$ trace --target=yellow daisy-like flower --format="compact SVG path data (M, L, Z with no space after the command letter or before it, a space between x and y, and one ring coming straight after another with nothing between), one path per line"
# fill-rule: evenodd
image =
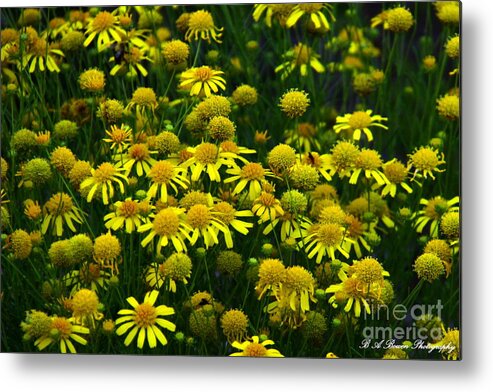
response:
M326 16L323 11L327 12L329 17L333 21L335 21L335 18L332 12L332 6L326 3L304 3L302 4L297 4L292 10L286 22L286 27L290 28L296 24L300 18L302 18L305 14L309 16L311 21L316 29L323 28L326 30L330 30L330 24Z
M402 187L406 192L411 193L413 192L412 188L405 182L408 175L408 168L395 158L388 162L383 165L383 173L388 181L382 189L381 195L384 197L389 194L391 197L395 197L397 192L398 186Z
M230 356L262 357L285 357L276 349L266 347L275 343L271 340L267 339L261 342L259 336L253 336L251 340L247 340L241 343L237 341L233 342L232 346L237 349L242 351L230 354Z
M432 347L436 347L441 354L444 359L451 360L456 360L460 358L460 332L457 328L445 330L445 328L442 323L442 332L443 338L439 341L433 344L432 343Z
M320 264L324 256L329 256L332 260L336 259L335 254L336 250L346 258L350 256L344 248L344 244L347 242L355 242L346 236L344 227L334 223L328 223L316 224L304 223L302 225L304 229L304 234L302 239L298 245L300 247L304 247L309 259L317 256L316 262Z
M220 39L222 35L223 28L219 28L215 26L213 18L211 13L207 11L203 10L199 10L189 14L188 23L188 28L185 34L185 39L190 42L193 40L197 40L200 39L205 40L210 43L211 42L211 38L218 43L221 43Z
M159 255L162 248L168 246L170 240L177 252L182 252L186 251L186 246L184 242L184 238L191 240L189 233L192 229L185 221L184 208L169 207L161 210L153 217L152 223L147 223L142 225L138 228L138 232L144 233L142 232L151 231L141 242L141 246L146 247L157 235L158 239L156 250Z
M253 217L253 213L249 210L243 210L239 211L234 208L230 203L223 201L214 205L214 211L217 212L217 218L227 226L230 226L238 232L244 235L247 235L249 230L253 227L253 224L249 222L245 222L237 218L249 217Z
M252 211L255 215L259 217L258 224L270 221L273 222L276 218L276 217L284 215L284 211L281 206L280 201L276 198L274 194L268 192L262 191L260 195L254 200L253 204Z
M51 47L44 38L36 38L31 46L29 45L28 49L22 58L22 67L24 68L29 67L29 73L35 73L37 66L41 72L44 72L47 68L49 72L60 72L60 69L57 64L55 55L57 56L64 57L64 54L61 50Z
M370 143L373 139L373 134L369 128L373 126L379 127L384 129L388 129L388 127L380 123L383 121L387 121L388 118L377 115L372 115L372 110L367 110L365 111L357 111L351 114L347 114L343 116L337 116L336 120L336 124L333 129L337 134L343 130L347 130L351 133L353 140L360 141L362 131L365 135Z
M224 183L228 183L238 181L233 191L233 195L240 194L248 185L248 195L250 199L254 199L259 196L262 190L262 184L266 182L266 177L277 178L269 169L264 169L260 163L250 162L245 165L240 169L238 166L227 170L228 174L234 175L224 180Z
M361 281L356 277L349 277L343 272L339 274L339 276L342 282L338 284L333 284L326 289L326 293L333 293L329 300L329 304L336 308L341 304L345 304L344 310L347 314L353 310L355 317L360 317L362 308L362 305L368 315L372 312L368 302L369 294L367 286L361 284Z
M354 164L354 169L349 181L350 184L357 184L358 180L360 174L363 173L368 180L373 178L377 183L379 185L384 185L388 183L388 181L384 173L380 169L383 163L380 157L380 155L376 150L368 149L364 149L359 152L359 155Z
M115 167L114 165L108 162L104 162L96 169L91 169L92 176L86 179L81 183L80 188L82 189L91 187L87 195L87 201L91 202L97 192L101 192L102 198L104 204L109 204L109 199L113 198L114 194L114 188L113 183L119 184L120 193L124 194L124 185L122 180L128 183L128 179L126 175L121 172L125 169Z
M319 60L320 56L316 53L308 46L299 42L294 48L287 52L284 56L287 60L274 69L276 73L281 72L281 79L285 79L294 69L299 68L301 76L307 76L309 65L316 73L324 73L325 68Z
M186 168L191 168L191 179L194 183L199 180L201 175L204 170L208 175L210 180L213 181L220 182L221 178L218 170L224 165L231 167L236 166L234 159L238 157L235 153L224 151L222 148L210 143L203 143L193 148L189 148L186 150L194 155L181 165Z
M52 344L59 343L60 353L67 353L67 348L70 353L75 354L76 350L71 340L83 345L87 345L87 340L79 335L84 334L89 334L89 329L85 327L76 324L74 318L69 318L54 316L51 321L51 328L50 333L42 336L37 339L34 344L41 351Z
M159 193L161 202L167 202L168 198L168 185L172 188L177 195L178 191L177 185L183 189L188 189L189 182L187 178L183 175L186 171L183 167L177 166L171 162L162 160L155 163L150 170L147 175L151 180L151 186L148 192L148 196L153 199Z
M139 48L137 45L130 45L128 50L124 54L122 59L117 61L114 56L108 61L113 62L117 62L110 71L110 75L113 76L117 75L120 72L126 72L127 76L134 77L141 73L145 78L148 74L147 69L141 63L145 61L153 62L153 60L147 55L148 47L144 46Z
M122 316L115 320L115 324L120 326L116 329L116 334L120 336L129 332L124 342L125 346L129 346L138 334L137 341L137 348L143 349L146 339L150 348L156 348L158 340L162 346L167 345L167 339L159 327L166 329L174 333L177 326L163 317L175 314L174 309L164 305L154 306L158 296L159 292L154 290L145 294L143 303L139 304L134 297L128 297L127 301L134 309L122 309L117 313Z
M415 225L417 233L422 233L427 224L431 222L429 232L431 237L437 237L439 233L438 226L443 215L447 212L458 212L460 199L459 196L453 197L452 199L448 200L440 196L437 196L428 200L421 198L420 203L423 207L423 209L413 216L416 218Z
M414 168L413 179L419 174L426 178L430 176L434 181L435 177L432 172L442 172L446 170L442 169L439 169L438 166L446 163L444 159L444 153L434 149L433 147L423 146L416 149L413 154L408 154L409 159L408 164L408 169Z
M82 223L82 212L74 205L71 197L64 193L56 193L45 203L43 210L45 216L41 228L43 234L46 233L50 225L53 225L53 233L58 236L62 236L64 222L72 232L77 232L73 222Z
M128 125L122 124L120 127L113 125L110 126L110 131L104 130L108 137L103 139L106 143L111 143L109 148L117 152L121 152L127 148L132 138L132 129Z
M131 233L140 227L143 222L145 222L145 218L140 215L139 203L129 198L124 201L119 201L114 203L115 211L104 216L105 224L106 228L113 230L117 230L125 226L125 230L127 233Z
M123 37L126 35L125 31L119 26L120 22L117 13L117 9L111 13L106 11L100 12L90 21L85 33L87 37L84 42L85 47L89 46L97 35L97 47L99 53L111 45L113 41L121 42Z
M224 72L210 68L209 66L203 66L191 68L181 73L180 77L181 81L179 87L190 91L190 96L204 96L208 97L219 92L219 89L226 90L226 80L221 76Z
M125 155L122 155L121 160L118 161L117 165L118 167L123 166L126 172L127 177L132 170L135 165L136 171L138 176L148 175L152 167L157 161L150 156L153 154L157 154L157 151L149 151L148 145L141 143L137 143L130 146L127 151Z
M191 245L194 245L197 241L199 237L202 237L206 248L208 248L219 243L218 236L219 231L224 234L226 245L229 249L233 247L233 243L231 233L229 229L218 217L219 213L213 210L214 209L203 204L195 204L188 211L186 220L192 231L190 239Z

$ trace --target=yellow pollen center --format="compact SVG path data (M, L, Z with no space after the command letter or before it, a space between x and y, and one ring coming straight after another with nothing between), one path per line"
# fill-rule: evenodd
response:
M124 216L125 217L130 217L135 215L138 213L139 207L137 202L131 200L127 200L123 202L122 203L118 209L120 215Z
M320 225L317 231L317 235L319 239L324 245L329 246L333 246L337 245L341 242L342 238L342 234L340 228L337 224L327 223L329 224L324 224Z
M384 170L384 173L390 182L395 183L400 183L404 181L406 177L408 172L407 169L402 163L398 162L394 162L386 166Z
M73 203L71 197L63 193L58 193L51 198L46 204L46 208L51 215L56 215L61 216L70 211L73 207Z
M187 214L187 222L194 228L204 229L210 222L212 217L208 207L202 204L198 204L193 206L192 206Z
M145 303L138 305L135 309L135 318L134 320L136 325L140 328L145 328L154 325L157 317L156 310L152 305Z
M70 322L67 319L59 317L55 317L52 323L52 328L57 330L60 334L60 338L68 338L72 332L72 326Z
M366 128L370 125L372 121L370 115L365 112L361 111L358 111L353 113L350 117L348 121L349 126L354 130L358 129L362 129Z
M261 204L268 207L275 205L276 201L275 197L273 194L265 192L263 192L259 198Z
M323 6L323 3L309 3L305 4L299 4L299 8L303 11L307 13L312 13L317 12L321 10Z
M208 143L203 143L197 147L194 155L198 162L202 163L203 164L212 164L216 162L218 153L218 149L214 144Z
M241 173L241 177L248 180L260 180L264 179L264 170L262 166L260 164L256 163L249 163L243 167Z
M130 157L136 160L141 161L145 160L145 159L149 158L149 152L147 146L144 144L139 144L141 143L133 145L129 148L128 153Z
M267 352L267 350L262 344L258 343L250 343L246 348L244 352L246 356L255 357L262 357L266 356Z
M178 217L175 212L169 209L164 209L159 212L154 219L153 224L153 228L156 233L160 236L165 236L170 237L168 236L176 235L178 231L180 222Z
M102 183L111 180L114 175L117 171L115 167L110 163L104 162L106 163L102 163L95 171L94 174L94 178L95 178L97 182Z
M212 77L213 76L212 71L208 66L202 66L204 67L197 68L195 71L195 78L203 82L206 81L210 80Z
M150 175L155 183L165 184L169 182L173 178L174 174L174 166L170 162L164 161L158 161L152 168L149 175Z
M219 219L226 224L228 224L234 220L235 218L235 210L229 203L225 202L220 202L215 206L215 210L219 212L218 219Z
M92 22L92 26L95 31L100 32L104 31L112 27L115 23L115 17L110 13L106 11L105 11L98 13Z
M214 24L212 16L208 11L200 10L195 12L190 15L189 23L189 28L193 30L208 30L214 27Z

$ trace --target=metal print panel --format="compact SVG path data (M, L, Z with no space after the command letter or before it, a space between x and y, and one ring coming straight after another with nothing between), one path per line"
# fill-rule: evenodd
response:
M312 3L25 8L1 8L1 352L277 357L425 360L460 360L460 4L455 1L429 2Z

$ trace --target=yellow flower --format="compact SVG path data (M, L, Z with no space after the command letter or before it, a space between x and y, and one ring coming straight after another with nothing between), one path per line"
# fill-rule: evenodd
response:
M84 42L85 47L89 46L97 35L97 45L98 53L106 49L111 45L113 41L121 42L123 37L127 34L125 32L119 25L119 18L116 14L118 10L116 9L111 13L104 11L100 12L90 21L85 33L88 36Z
M205 247L208 248L219 243L218 236L219 230L223 233L225 237L226 246L229 248L233 248L233 243L231 233L229 229L218 217L219 213L211 208L203 204L197 204L188 209L186 221L192 230L190 241L191 245L195 245L200 235L203 239Z
M90 188L90 189L87 195L87 201L91 202L96 192L101 192L102 198L104 204L109 204L109 199L113 198L114 194L114 188L113 183L119 184L120 193L124 194L125 189L122 180L128 183L128 178L121 172L125 169L116 167L107 161L98 166L97 170L91 169L92 176L83 181L80 186L81 189Z
M29 44L27 51L22 58L22 67L25 68L29 66L29 72L32 73L36 71L37 65L42 73L47 69L51 72L60 72L60 68L58 67L55 55L57 56L64 57L63 52L50 46L44 38L36 38L31 46Z
M369 180L372 178L376 181L379 186L389 183L384 173L380 169L383 163L380 157L380 155L376 150L368 149L362 149L359 153L354 165L354 169L349 181L350 184L357 184L359 176L363 171L367 180Z
M307 93L304 91L299 91L296 89L291 89L284 93L279 102L279 106L284 113L290 118L294 118L302 116L306 111L310 104L310 100Z
M128 45L129 47L125 51L122 58L117 60L114 55L108 62L117 62L110 71L110 75L114 76L122 72L126 72L127 76L133 77L137 76L139 72L145 77L148 75L148 71L141 63L144 61L148 61L152 63L153 61L147 54L148 49L146 46L138 47L137 45L133 45L125 43L121 43L120 45Z
M49 333L38 338L34 344L40 351L52 344L58 342L61 353L67 353L67 348L70 353L75 354L76 350L71 340L83 345L87 345L87 340L81 337L80 334L89 334L89 329L85 327L76 324L74 318L69 318L54 316L51 321L51 329Z
M123 166L126 172L126 176L128 176L132 170L135 165L136 171L138 176L148 175L152 167L157 161L150 156L153 154L157 154L157 151L149 151L148 145L141 143L137 143L130 146L127 151L126 154L122 155L120 160L118 160L117 166L119 167Z
M261 342L259 336L254 336L249 340L245 341L241 343L237 341L233 342L232 346L237 349L242 351L230 354L230 356L262 357L285 357L276 349L266 347L275 343L271 340L267 339Z
M367 314L371 314L371 309L367 299L369 298L369 292L368 285L362 285L361 281L356 277L348 277L343 271L338 275L342 282L337 284L330 285L326 290L326 293L334 293L329 300L329 304L336 308L341 304L345 304L344 310L347 314L353 309L354 314L356 317L360 317L362 304Z
M122 124L120 127L113 125L110 126L110 131L106 130L105 133L110 137L102 140L108 143L111 143L110 148L118 152L122 152L125 148L126 149L128 145L131 140L132 134L132 129L128 125Z
M218 203L214 205L214 211L217 212L217 218L223 223L227 226L230 226L238 232L244 235L248 234L249 229L253 227L253 224L249 222L245 222L237 218L248 217L252 217L253 213L249 210L245 210L237 211L232 205L227 202L218 202Z
M386 24L383 26L394 32L404 32L410 29L414 23L414 19L412 14L406 9L402 7L397 7L387 11L386 18Z
M280 205L280 201L276 198L274 194L268 192L262 191L260 195L254 200L253 204L252 211L255 215L259 217L258 224L270 221L273 222L277 216L281 216L284 215L284 211Z
M125 226L125 230L127 233L131 233L140 227L145 220L140 214L139 203L129 198L124 201L119 201L114 203L115 211L104 216L105 224L106 228L113 230L117 230Z
M88 289L83 288L79 290L72 296L71 301L72 316L76 322L89 327L95 327L95 320L99 320L103 318L103 314L99 310L100 304L99 299L95 291Z
M422 146L420 148L416 148L413 154L408 154L409 159L408 164L408 169L414 167L413 179L419 174L426 178L429 176L434 180L435 178L432 172L443 172L445 169L439 169L438 166L446 163L444 159L444 154L439 152L432 147Z
M197 67L191 68L181 73L180 78L181 82L179 87L190 91L190 96L204 96L208 97L219 92L219 88L225 91L226 87L226 81L221 75L225 73L218 70L214 70L208 66Z
M357 111L351 114L347 114L343 116L337 116L336 121L336 125L334 125L334 130L337 134L343 130L347 130L352 133L352 138L357 141L360 141L362 131L365 135L370 143L373 139L373 134L369 128L372 126L376 126L384 129L388 129L388 127L380 123L383 121L387 121L388 118L377 115L372 115L372 110L367 110L365 111Z
M221 43L220 39L222 35L223 28L218 28L215 26L213 18L211 13L207 11L203 10L199 10L189 14L188 21L188 28L185 34L185 39L190 42L192 39L196 40L200 39L208 41L210 44L211 38L216 42Z
M279 22L281 26L285 26L287 19L295 5L296 4L284 3L279 4L255 4L254 6L253 19L257 22L262 16L265 12L265 23L270 29L272 26L272 19L275 18Z
M224 165L231 167L236 165L233 159L237 157L236 153L229 152L225 152L222 148L218 148L215 144L207 143L203 143L193 148L188 148L189 152L193 153L192 157L181 165L186 168L191 168L191 180L194 182L199 181L201 173L205 171L208 175L209 179L212 181L220 182L221 178L218 170Z
M383 165L384 170L383 173L388 181L382 189L381 195L384 197L389 194L395 198L398 186L402 187L406 192L411 193L413 192L412 188L405 182L408 175L408 168L395 158L388 162ZM374 189L377 187L379 186L375 186Z
M138 232L142 233L147 231L151 231L141 242L141 246L146 247L157 235L158 239L156 250L160 255L162 247L168 246L170 240L177 252L181 252L186 251L186 246L184 242L184 238L191 240L189 233L192 229L185 221L184 210L183 208L167 207L158 212L154 217L152 223L147 223L142 225L138 228Z
M177 185L184 189L188 189L189 181L183 174L187 171L183 168L175 165L169 161L165 161L161 160L156 162L149 171L147 175L151 180L151 185L147 195L151 198L154 198L159 193L161 202L166 202L168 199L168 185L172 188L177 195L178 191Z
M104 73L100 70L96 68L92 68L85 71L79 76L79 84L82 90L86 90L90 92L99 92L103 90L105 85L105 77Z
M302 43L298 43L294 48L287 52L284 56L287 60L274 69L276 73L281 72L281 79L285 79L294 69L299 67L301 76L306 76L308 72L307 71L309 65L316 73L324 73L325 68L319 60L320 56L312 50L313 49Z
M45 204L43 209L45 216L41 228L43 234L46 233L50 225L53 225L53 233L58 236L62 236L63 232L63 225L65 222L72 232L77 232L73 222L82 223L82 212L74 205L71 197L64 193L56 193Z
M443 338L439 341L431 345L437 348L440 353L441 353L443 358L449 360L456 360L460 358L460 331L457 329L450 329L450 327L446 331L442 323L442 330Z
M266 177L270 177L274 178L276 177L270 170L264 169L260 163L251 162L241 167L243 168L236 167L229 169L226 172L233 175L232 176L224 180L224 183L237 182L237 183L233 191L233 195L240 194L248 185L248 195L250 199L254 199L259 196L262 190L262 184L266 182Z
M312 224L308 222L301 225L304 227L304 234L298 246L301 247L305 247L305 251L310 259L317 255L316 262L320 263L325 255L329 256L332 260L336 260L335 253L337 251L347 258L349 258L349 255L344 248L345 242L355 242L346 236L345 235L345 229L340 225L333 223Z
M146 283L152 288L158 289L162 287L165 282L169 282L168 290L174 293L176 292L176 282L180 281L186 284L188 283L187 278L190 278L192 267L192 262L189 256L184 253L174 253L169 257L167 258L165 262L161 264L154 263L146 270Z
M332 12L332 6L326 3L304 3L295 5L290 14L286 22L286 27L290 28L296 24L301 17L306 14L309 15L311 21L316 29L323 27L326 31L330 29L330 25L328 20L326 16L323 11L326 11L332 21L335 21L335 18Z
M115 333L120 336L129 332L124 342L125 346L129 346L137 335L137 347L143 349L146 339L150 348L157 348L157 340L163 346L167 344L167 339L159 327L166 329L174 333L176 325L162 317L175 314L174 309L164 305L154 306L160 292L154 290L146 293L143 303L139 304L134 297L128 297L127 302L131 305L133 309L122 309L117 313L122 316L115 320L115 325L119 325Z
M438 227L441 217L447 212L455 212L459 211L459 206L456 205L460 202L459 195L451 199L447 200L440 196L437 196L429 200L422 198L419 203L423 206L423 209L415 214L416 221L415 222L416 231L421 234L425 228L431 221L429 233L431 237L437 237L439 233L438 231Z

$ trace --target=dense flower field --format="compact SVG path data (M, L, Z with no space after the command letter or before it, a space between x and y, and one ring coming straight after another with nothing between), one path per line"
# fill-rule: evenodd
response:
M460 359L460 90L459 2L430 3L326 3L18 9L1 10L1 351L25 352L401 359Z

